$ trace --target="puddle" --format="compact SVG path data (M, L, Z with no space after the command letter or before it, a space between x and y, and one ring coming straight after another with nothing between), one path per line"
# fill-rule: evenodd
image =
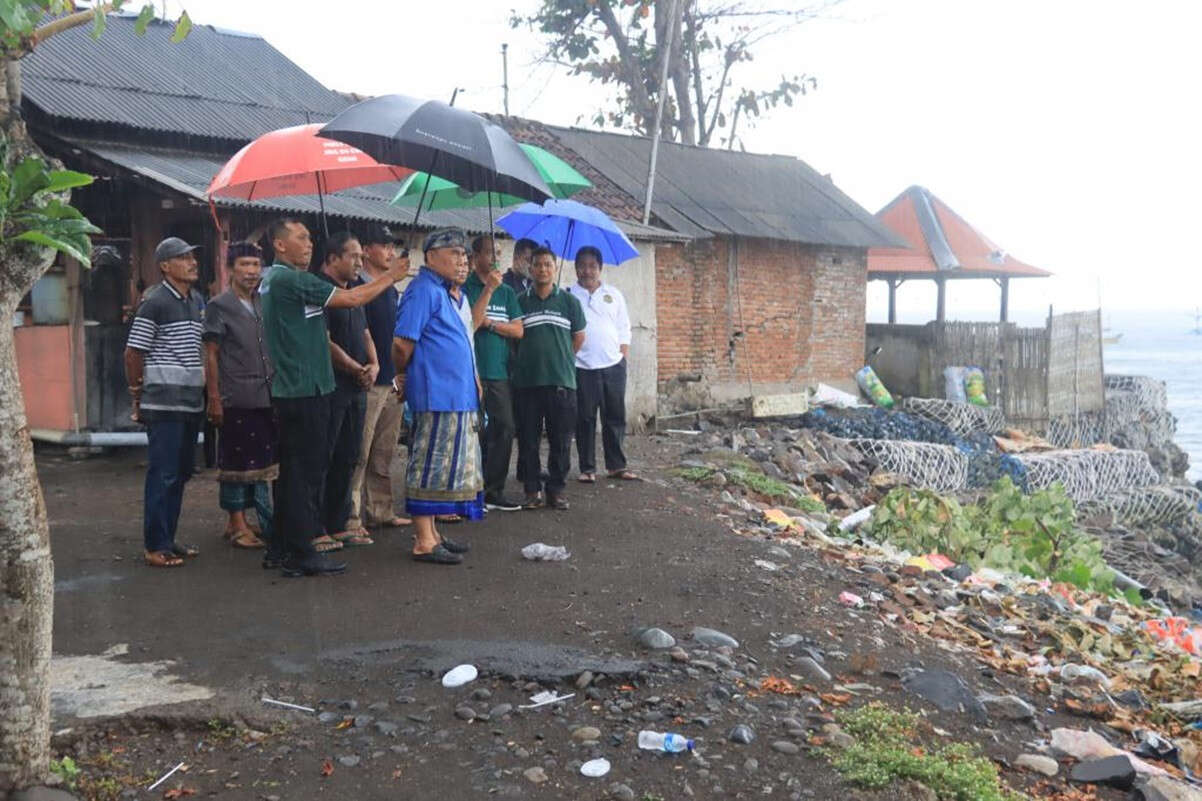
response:
M648 668L648 662L599 655L573 647L534 642L458 640L420 641L394 640L331 650L319 654L319 659L363 665L388 665L407 672L430 672L439 674L459 664L468 663L475 665L480 671L541 681L557 680L578 675L585 670L615 676L632 674Z
M215 694L208 688L183 682L169 671L175 666L172 661L132 662L117 661L117 657L128 655L128 644L119 644L98 655L74 656L53 656L51 662L51 698L52 714L56 719L118 716L146 707L209 699Z
M127 577L116 574L108 573L106 574L91 574L69 579L63 579L55 582L54 589L55 593L66 593L92 589L102 585L123 580Z

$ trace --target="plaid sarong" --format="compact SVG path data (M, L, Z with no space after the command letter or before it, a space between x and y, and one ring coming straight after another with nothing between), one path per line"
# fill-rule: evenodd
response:
M406 510L409 515L424 516L456 514L472 520L483 519L483 486L478 431L478 416L476 412L416 412L412 430L406 479Z

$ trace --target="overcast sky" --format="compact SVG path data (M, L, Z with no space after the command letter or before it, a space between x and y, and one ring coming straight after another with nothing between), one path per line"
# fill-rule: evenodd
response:
M746 149L795 155L822 172L873 213L910 184L923 184L1012 255L1057 275L1012 283L1012 308L1020 321L1038 321L1053 303L1057 310L1096 308L1100 289L1104 308L1163 310L1177 315L1202 304L1202 256L1195 244L1202 183L1202 139L1197 82L1202 73L1202 2L1163 0L1120 3L1079 0L848 0L833 13L765 46L749 69L766 81L799 71L818 77L818 90L743 132ZM372 94L393 92L447 99L456 86L465 90L458 104L482 111L502 110L500 43L510 44L510 112L554 123L585 125L607 92L537 59L539 38L507 24L512 8L530 13L540 0L253 0L185 0L195 21L258 33L332 89ZM948 311L967 320L996 313L997 289L988 281L952 282ZM898 293L903 321L925 321L934 314L930 283L905 285ZM880 283L870 287L870 319L884 316Z

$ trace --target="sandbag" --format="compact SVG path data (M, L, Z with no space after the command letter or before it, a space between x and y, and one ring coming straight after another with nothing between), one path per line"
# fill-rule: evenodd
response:
M980 367L967 367L964 372L964 391L968 402L981 407L989 405L986 391L985 376Z
M967 397L965 391L965 379L964 375L966 368L962 366L950 366L945 368L944 372L945 384L945 399L952 402L962 403L967 402Z
M892 396L880 380L871 366L864 366L855 375L857 383L861 389L872 401L876 405L882 408L888 409L893 407L894 401Z

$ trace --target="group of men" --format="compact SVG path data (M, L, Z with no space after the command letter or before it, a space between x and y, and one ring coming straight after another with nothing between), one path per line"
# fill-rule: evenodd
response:
M580 482L596 482L595 430L600 413L605 465L611 478L635 479L624 456L626 358L632 333L625 301L619 290L601 282L602 253L586 246L576 256L577 284L566 290L556 285L556 256L528 239L515 242L512 270L501 275L497 243L488 235L469 241L459 229L436 230L423 240L423 266L411 276L408 250L383 226L358 235L343 231L328 237L318 269L310 272L314 246L307 227L295 218L272 222L265 234L275 261L264 270L261 248L245 241L227 249L228 290L205 304L194 286L200 277L194 247L175 237L161 241L154 254L164 280L147 292L133 319L125 355L134 418L146 425L149 445L144 504L145 562L154 567L179 567L199 549L175 542L184 486L193 472L196 441L204 414L216 431L220 506L229 514L224 537L236 548L265 548L263 566L293 576L341 574L347 566L325 555L341 548L374 544L369 528L414 525L413 560L458 565L470 546L442 535L438 524L480 519L490 510L568 509L565 490L573 437L577 443ZM405 518L394 511L391 469L403 422L409 418ZM524 498L513 500L504 492L515 439ZM550 448L546 472L540 466L540 445L545 433Z

